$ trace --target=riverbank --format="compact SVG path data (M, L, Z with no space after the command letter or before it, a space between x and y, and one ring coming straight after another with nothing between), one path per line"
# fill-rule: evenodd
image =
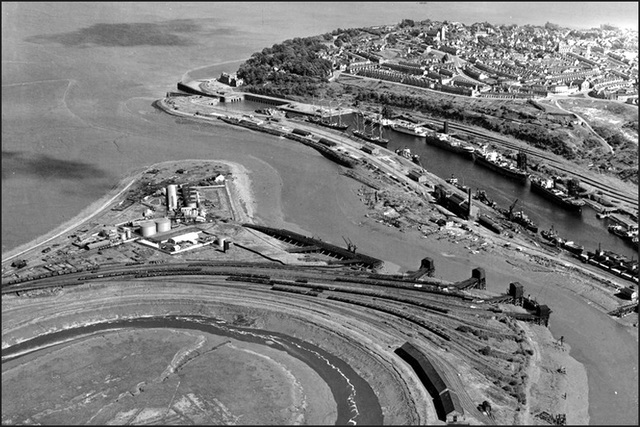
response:
M229 189L232 193L231 199L234 206L234 213L238 214L236 219L243 221L250 220L257 209L255 197L251 188L252 182L250 175L251 172L241 165L227 162L218 162L226 165L231 172L231 176ZM421 245L432 249L436 249L443 252L444 257L456 257L460 256L461 246L458 244L463 241L466 237L459 236L455 237L448 234L447 232L452 230L443 229L443 234L438 235L443 239L432 240L428 239L425 246L425 239L419 239ZM486 260L474 257L474 262L479 262L482 266L486 263L495 267L500 265L499 261L507 258L507 251L498 245L492 244L483 253ZM14 318L11 314L11 310L6 309L11 305L5 305L3 299L3 326L3 337L8 337L12 328L16 326L15 322L20 318ZM187 170L191 169L191 162L196 162L201 163L206 162L201 160L190 160L186 161L174 161L164 162L161 164L170 170L176 170L180 168ZM63 310L68 320L62 323L62 327L77 326L84 324L80 317L71 315L70 310ZM140 315L149 315L132 306L123 306L121 316ZM40 309L36 309L35 306L24 301L17 302L19 306L24 304L24 308L29 310L24 314L30 316L36 310L40 315L44 314ZM554 389L547 390L549 394L544 394L547 391L541 382L539 395L551 399L558 390ZM97 314L89 320L93 322L113 318L114 313L109 311L108 315L105 311L103 316ZM303 334L295 331L295 335L316 341L315 335ZM283 213L280 206L277 212L270 212L269 215L273 215L277 217L282 217ZM390 338L390 341L385 345L398 345L397 338ZM59 310L61 301L58 297L55 297L56 301L54 305L56 310ZM385 346L370 337L371 341L369 345L375 344ZM410 393L420 393L419 386L413 389ZM106 300L100 302L100 298L96 295L96 303L105 304ZM45 317L39 316L38 324L45 321ZM392 402L390 405L396 407L402 404L398 402ZM350 316L345 315L343 322L349 322ZM279 323L275 330L279 330L285 326ZM283 312L290 313L290 308L283 308ZM406 233L409 239L412 239L416 237L409 237L415 233ZM584 383L579 386L586 389L588 384ZM357 204L361 203L354 197L353 203ZM335 329L336 325L332 321L332 326L328 329ZM144 291L156 293L156 289ZM151 165L151 168L160 166L160 164ZM86 302L81 306L83 310L88 302ZM385 227L390 232L394 232L393 229ZM541 341L540 346L544 348L544 342ZM365 212L366 210L359 210L359 214ZM446 236L453 238L450 242ZM35 328L34 333L41 333L37 332L38 328ZM480 398L474 395L473 400ZM300 317L305 315L300 311ZM9 342L3 342L3 347ZM584 404L582 408L588 407ZM376 223L376 227L381 225ZM105 204L104 209L108 208ZM94 289L90 290L93 294ZM459 228L457 231L462 232ZM365 367L361 368L366 371ZM87 293L87 297L91 296ZM325 343L327 341L319 341ZM532 398L532 402L536 401Z

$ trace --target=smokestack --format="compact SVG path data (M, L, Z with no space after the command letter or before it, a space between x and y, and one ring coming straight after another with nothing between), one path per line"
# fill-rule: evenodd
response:
M471 188L469 188L467 189L468 195L468 219L471 218L472 202L471 192Z
M449 133L449 130L448 121L445 121L444 124L444 133L447 134Z

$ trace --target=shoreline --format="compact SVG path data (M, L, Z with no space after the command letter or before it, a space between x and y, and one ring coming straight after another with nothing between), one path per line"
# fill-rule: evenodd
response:
M231 197L233 213L242 217L241 222L249 222L256 209L256 203L251 187L250 172L242 164L224 160L187 159L175 161L167 161L144 166L131 171L105 194L83 209L76 215L58 226L51 231L28 242L2 253L2 264L39 247L69 232L102 213L119 197L123 194L148 170L155 167L171 163L194 162L212 162L222 164L229 168L233 178L231 181L232 191L237 194L239 203L235 203L235 198Z

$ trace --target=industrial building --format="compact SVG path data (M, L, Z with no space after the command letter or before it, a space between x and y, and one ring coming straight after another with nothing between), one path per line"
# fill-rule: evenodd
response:
M471 199L471 190L469 189L466 198L455 190L451 188L448 188L441 184L438 184L435 189L435 194L437 202L456 215L467 220L476 216L477 208L473 206Z

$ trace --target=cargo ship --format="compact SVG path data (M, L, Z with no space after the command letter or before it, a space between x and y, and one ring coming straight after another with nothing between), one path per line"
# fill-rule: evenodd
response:
M554 202L565 209L578 213L582 211L582 206L586 203L582 200L571 197L563 191L554 187L554 179L545 179L537 177L531 177L531 191L541 195L549 200Z
M455 153L461 154L469 158L473 158L475 150L471 145L464 144L457 140L452 139L450 135L438 132L433 131L426 134L426 143Z
M485 153L484 151L475 151L474 156L476 163L484 166L502 175L522 183L526 182L528 174L523 170L518 168L509 162L505 160L496 152Z
M581 255L584 250L584 246L579 245L572 241L567 241L559 236L552 226L550 230L544 231L541 232L541 236L555 245L576 255Z
M391 128L395 131L401 133L416 137L425 137L427 134L427 129L408 122L400 121L395 121L390 124Z

